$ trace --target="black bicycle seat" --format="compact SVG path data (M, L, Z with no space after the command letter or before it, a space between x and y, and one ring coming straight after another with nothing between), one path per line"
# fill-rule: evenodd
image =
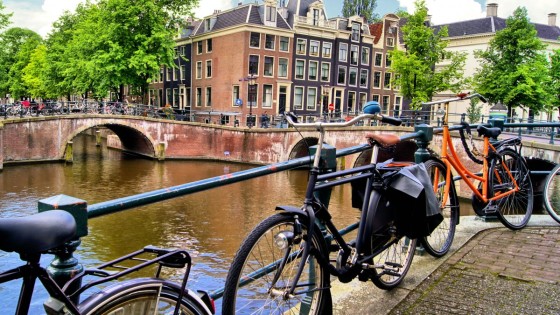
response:
M501 134L501 129L497 127L493 127L491 128L481 125L480 124L477 128L477 129L479 136L484 136L488 137L495 138Z
M4 218L0 219L0 250L8 252L16 252L20 254L37 254L60 246L75 237L76 231L76 223L73 216L69 213L63 210L51 210L25 217L11 218Z

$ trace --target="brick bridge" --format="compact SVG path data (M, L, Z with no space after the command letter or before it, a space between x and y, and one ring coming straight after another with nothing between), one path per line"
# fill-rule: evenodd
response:
M237 162L263 164L268 164L306 155L308 145L317 144L317 134L313 131L302 131L301 135L295 129L249 129L197 123L162 120L142 117L95 115L74 115L68 116L38 117L18 119L10 119L0 122L0 171L4 164L23 162L57 161L71 159L71 144L74 137L80 133L106 127L116 135L113 140L109 137L110 144L121 148L125 151L147 157L161 160L170 159L214 159ZM402 135L413 131L408 127L351 127L326 133L326 142L338 148L350 147L364 142L365 131L380 132L393 132ZM560 146L531 142L525 142L523 155L540 157L552 161L558 161L560 157ZM355 156L340 160L344 167L351 167L359 157ZM461 156L465 156L460 140L456 138L455 146ZM440 144L440 138L436 135L433 142L436 146ZM117 136L120 141L114 141Z

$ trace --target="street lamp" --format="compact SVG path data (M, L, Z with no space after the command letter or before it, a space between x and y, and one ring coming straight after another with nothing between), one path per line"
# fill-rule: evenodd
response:
M241 79L238 81L247 81L248 83L248 94L249 112L249 116L247 120L247 126L251 129L254 125L254 118L252 114L252 109L253 103L256 99L255 95L256 96L254 92L256 83L256 77L254 73L250 73L249 76Z
M323 116L326 118L328 114L328 107L330 87L328 84L326 84L322 86L323 90L322 92L323 96Z

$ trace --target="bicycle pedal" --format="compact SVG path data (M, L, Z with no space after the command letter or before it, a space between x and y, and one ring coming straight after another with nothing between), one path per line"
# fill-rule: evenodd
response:
M381 273L384 275L388 275L396 277L399 277L403 274L389 270L385 270Z
M385 265L387 265L391 267L398 268L402 268L403 266L402 264L390 262L385 262Z
M498 209L497 205L492 204L488 204L485 208L483 208L482 212L485 214L493 214L497 213Z

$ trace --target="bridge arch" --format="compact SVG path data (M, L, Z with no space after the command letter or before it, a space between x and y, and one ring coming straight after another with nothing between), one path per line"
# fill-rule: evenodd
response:
M60 151L60 156L63 157L67 144L75 138L79 134L93 128L104 127L112 131L120 139L122 147L121 149L125 152L152 158L156 157L155 141L149 135L145 130L132 125L112 122L107 122L103 123L95 123L82 126L73 130L68 135L65 140L61 145Z
M318 138L314 137L305 137L297 142L292 148L289 154L289 158L290 160L302 157L308 156L309 154L309 147L313 146L318 144Z

